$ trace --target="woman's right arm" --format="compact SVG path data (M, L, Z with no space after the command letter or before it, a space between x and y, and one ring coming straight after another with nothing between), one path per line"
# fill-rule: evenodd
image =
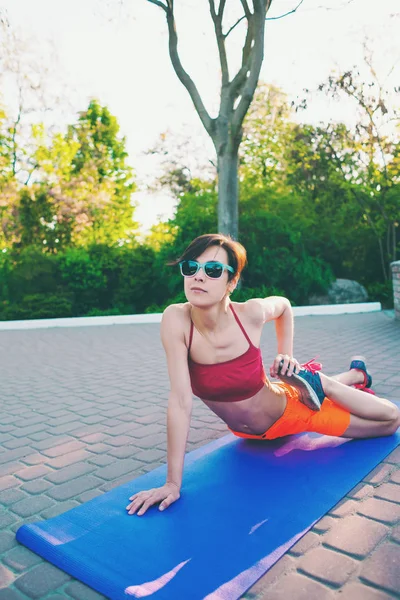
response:
M166 484L162 487L140 492L130 498L131 503L126 507L130 514L143 515L148 508L156 503L160 503L159 509L163 510L180 497L184 459L187 439L189 431L192 406L192 394L188 364L188 353L184 338L185 318L182 308L176 305L171 305L164 312L161 323L161 338L166 353L170 385L170 393L168 398L167 419L167 427L168 467Z
M161 338L166 354L170 384L170 392L168 400L167 419L168 472L166 481L176 485L179 491L182 483L183 464L188 434L189 432L192 407L192 394L188 363L188 351L185 343L184 334L185 323L182 309L176 305L172 305L164 311L161 327Z

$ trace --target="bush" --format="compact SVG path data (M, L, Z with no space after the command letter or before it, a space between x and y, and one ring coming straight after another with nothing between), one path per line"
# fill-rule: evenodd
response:
M7 302L0 314L1 320L16 320L37 319L56 318L69 317L73 316L72 301L70 297L44 294L34 294L25 296L18 304L9 305Z
M383 309L392 309L394 305L394 299L393 284L392 279L384 283L378 283L366 284L366 288L369 296L369 301L381 302Z

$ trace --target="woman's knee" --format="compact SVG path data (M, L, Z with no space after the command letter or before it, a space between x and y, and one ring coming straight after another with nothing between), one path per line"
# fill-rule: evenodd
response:
M389 430L392 434L395 433L400 426L400 409L395 405L393 405L394 410L393 411L393 416L388 426Z

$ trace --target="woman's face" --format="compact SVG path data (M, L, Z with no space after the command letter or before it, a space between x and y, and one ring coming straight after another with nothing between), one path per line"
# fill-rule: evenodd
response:
M184 289L187 300L194 306L203 307L207 307L220 302L229 291L233 290L235 286L233 282L228 280L228 272L225 268L220 278L213 279L206 276L202 268L192 277L184 277ZM195 259L202 264L209 261L218 261L224 264L228 265L228 255L225 249L219 246L211 246Z

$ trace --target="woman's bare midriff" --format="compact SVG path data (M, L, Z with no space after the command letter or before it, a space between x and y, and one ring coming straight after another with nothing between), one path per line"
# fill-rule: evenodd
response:
M237 402L202 400L206 405L234 431L255 435L263 434L281 417L286 407L287 400L284 391L268 381L260 391L255 396Z

